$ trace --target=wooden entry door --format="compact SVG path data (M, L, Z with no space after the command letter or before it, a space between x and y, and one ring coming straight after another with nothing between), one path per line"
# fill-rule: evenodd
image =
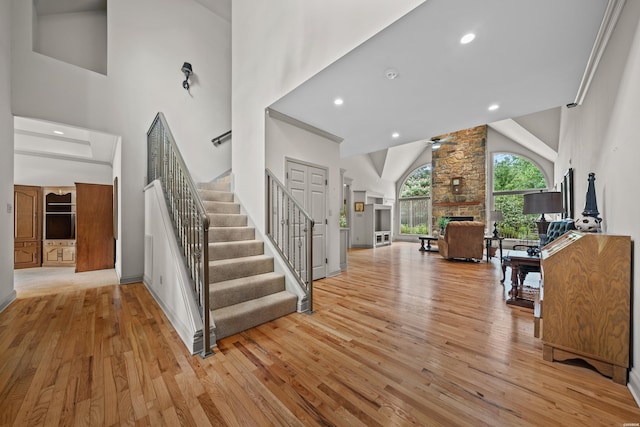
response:
M90 184L76 183L76 272L90 271L113 268L115 256L114 250L115 244L113 230L113 187L109 185Z
M41 263L42 239L42 192L41 187L16 185L14 188L14 269L33 267L40 267Z

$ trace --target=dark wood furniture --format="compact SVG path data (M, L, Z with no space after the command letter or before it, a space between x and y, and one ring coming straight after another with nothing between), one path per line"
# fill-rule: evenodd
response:
M534 305L534 300L525 297L522 291L527 273L533 269L539 271L540 265L540 256L530 256L526 251L509 250L506 256L502 257L502 267L503 277L502 281L504 284L506 268L510 267L512 271L511 278L511 289L507 300L507 304L533 309Z
M420 241L421 246L418 250L422 252L427 252L431 251L436 252L438 251L438 247L434 248L431 246L432 242L436 242L438 241L438 237L430 236L419 236L418 238ZM427 242L425 248L425 241Z
M113 232L113 186L107 185L76 183L77 217L77 251L76 272L80 272L113 268L115 257L115 242Z
M544 299L543 359L549 361L560 361L577 358L584 360L605 376L610 376L615 383L626 384L629 364L631 269L631 240L629 236L618 236L570 231L542 249L542 264Z
M17 185L14 188L14 269L37 267L41 267L42 253L42 192L40 187Z
M484 236L486 249L486 261L489 262L491 257L491 255L490 251L492 246L492 242L495 241L499 241L500 260L504 259L503 258L503 243L504 237L496 237L492 235L487 235L489 236Z

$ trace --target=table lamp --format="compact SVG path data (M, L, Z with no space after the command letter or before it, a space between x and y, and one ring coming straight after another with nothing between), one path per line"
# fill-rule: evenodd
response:
M503 214L501 210L497 210L495 211L491 211L490 214L490 220L494 221L494 226L493 235L494 239L499 237L499 231L497 228L497 223L504 220Z
M545 213L560 213L563 211L562 192L544 192L540 192L524 194L524 199L523 214L541 214L541 216L537 222L538 233L542 241L543 236L546 235L549 223L545 217Z

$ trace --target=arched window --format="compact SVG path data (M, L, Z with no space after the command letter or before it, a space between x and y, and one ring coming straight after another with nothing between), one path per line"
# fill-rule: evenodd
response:
M539 189L547 189L547 184L543 174L539 167L526 158L511 154L495 154L493 158L493 188L494 210L502 211L504 220L499 223L500 234L504 237L509 238L536 240L538 236L535 222L538 215L526 215L522 213L524 200L523 194Z
M431 209L430 208L431 182L431 164L419 167L408 176L403 183L400 189L399 205L400 213L400 234L418 234L423 235L429 233L428 226L430 222Z

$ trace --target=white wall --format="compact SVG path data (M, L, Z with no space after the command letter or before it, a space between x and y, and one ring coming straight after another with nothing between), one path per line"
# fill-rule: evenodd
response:
M108 77L32 52L32 1L12 0L12 18L14 25L12 51L12 110L15 115L37 118L105 132L121 136L120 192L121 198L121 282L140 280L143 273L143 254L144 206L142 192L146 182L146 133L157 111L164 112L188 166L196 180L207 181L230 169L230 143L214 149L209 140L230 128L230 60L231 32L229 24L196 2L181 0L110 0L108 11ZM190 93L182 88L183 75L180 69L184 61L192 62L194 74Z
M113 181L112 176L112 167L108 165L73 161L72 160L54 159L42 157L19 154L15 154L14 159L14 183L21 185L50 186L73 186L77 182L112 185Z
M401 0L392 2L381 0L354 0L346 2L339 0L296 1L292 0L233 0L232 5L232 124L235 140L232 159L236 190L245 204L248 214L256 221L259 228L264 232L264 202L265 136L264 109L328 65L420 4L424 0Z
M161 307L182 340L189 350L194 353L203 347L196 348L195 341L196 331L204 329L202 323L193 293L190 287L189 273L183 262L179 245L175 237L172 224L159 181L155 181L144 190L145 210L145 260L144 283Z
M266 165L282 183L286 183L285 176L285 157L290 159L308 163L328 169L327 214L328 221L326 255L328 259L327 276L340 272L339 247L339 214L342 203L342 184L340 178L339 153L339 144L335 142L277 119L267 116L265 132L266 144Z
M588 173L594 171L596 178L595 184L598 208L603 219L603 231L610 234L629 235L636 244L632 260L633 306L632 369L629 385L635 396L636 401L640 401L640 375L637 370L640 365L640 292L638 287L640 283L640 253L637 249L637 243L640 238L640 223L636 217L640 207L637 186L640 176L638 161L640 157L640 146L638 142L638 120L640 109L640 1L627 2L583 104L573 109L563 108L559 149L559 158L555 165L556 181L560 181L565 170L574 167L576 213L580 214L584 208Z
M93 11L77 13L42 15L37 18L37 27L35 32L34 51L102 74L107 74L107 13L102 11Z
M13 137L13 118L11 114L11 83L10 62L11 18L10 9L11 5L10 0L0 0L0 311L16 297L13 288Z

